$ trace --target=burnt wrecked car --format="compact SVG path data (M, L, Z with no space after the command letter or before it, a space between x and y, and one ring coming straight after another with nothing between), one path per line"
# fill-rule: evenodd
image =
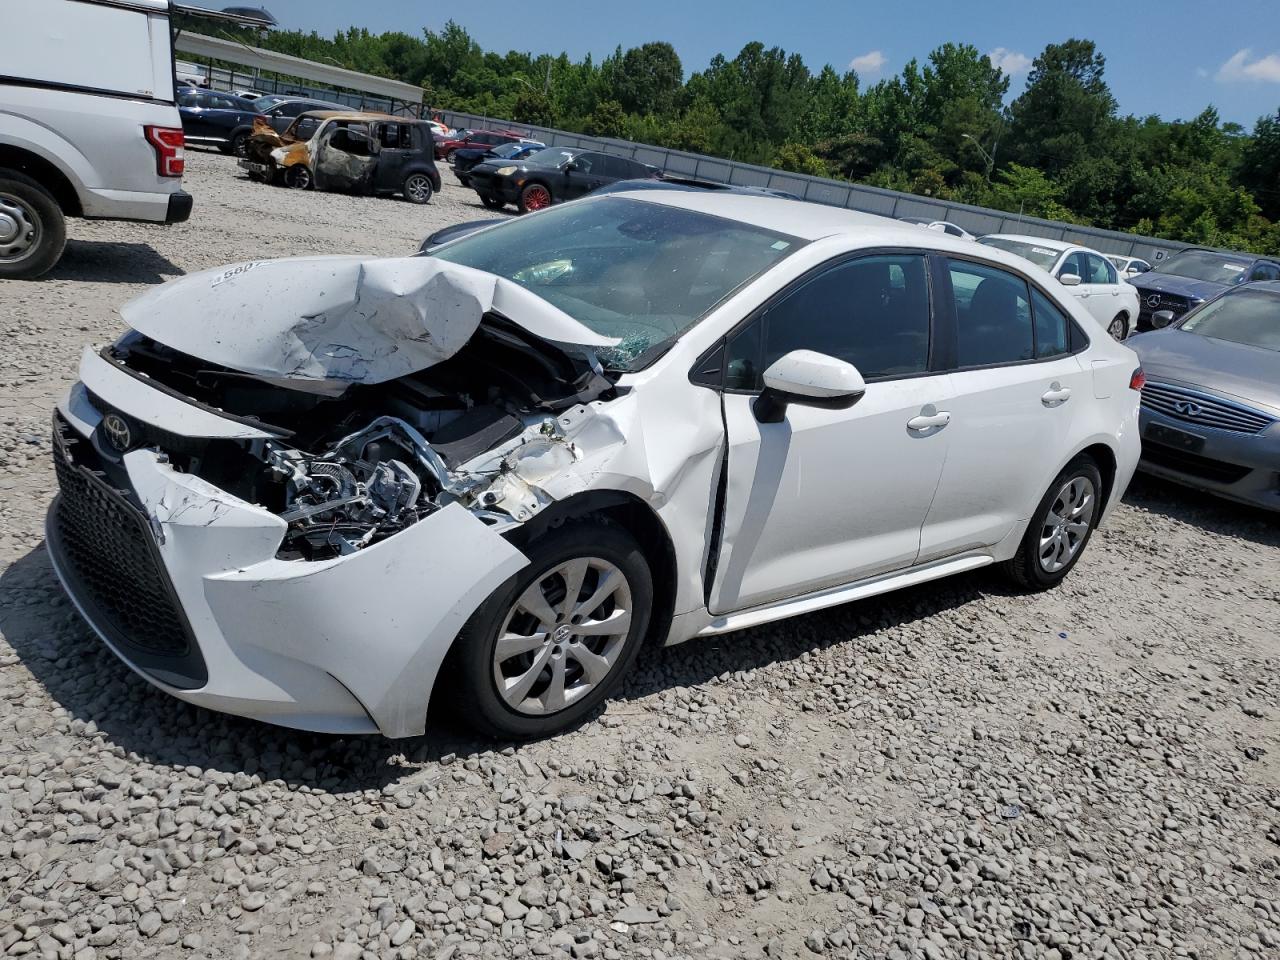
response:
M305 189L387 195L399 194L412 203L426 204L440 187L440 176L435 165L433 140L429 123L386 115L332 111L316 111L302 114L282 133L277 133L269 124L257 121L245 147L245 156L238 163L251 179Z
M459 238L426 257L324 257L254 261L186 276L152 289L120 309L129 330L111 346L83 351L78 381L57 406L52 433L59 490L47 522L48 555L74 603L107 644L145 679L189 703L295 727L342 733L422 734L433 696L449 693L462 717L490 735L524 738L560 731L593 711L626 674L642 645L719 634L998 562L1026 589L1057 585L1081 557L1091 532L1124 491L1138 458L1136 361L1040 270L1013 255L859 213L765 196L653 190L582 199Z

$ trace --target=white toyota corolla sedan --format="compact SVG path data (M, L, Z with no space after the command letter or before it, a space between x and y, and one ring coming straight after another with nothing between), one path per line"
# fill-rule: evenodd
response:
M480 231L418 258L327 257L248 262L171 281L121 308L129 331L111 347L84 350L79 378L53 417L59 493L46 525L51 559L70 597L107 644L146 680L193 704L298 728L402 737L424 733L429 700L447 692L475 727L502 738L527 738L563 730L597 707L629 670L641 646L729 632L996 563L1026 590L1053 587L1067 575L1129 482L1138 458L1139 365L1050 277L1016 255L879 218L775 197L656 190L589 198Z

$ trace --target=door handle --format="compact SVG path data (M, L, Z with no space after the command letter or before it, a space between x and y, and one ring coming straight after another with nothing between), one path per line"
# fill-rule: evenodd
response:
M929 415L920 415L912 418L906 423L909 429L915 431L923 431L935 428L941 428L949 424L951 417L949 412L942 411Z
M1070 398L1071 392L1070 388L1061 387L1060 383L1055 381L1047 392L1042 395L1041 399L1043 404L1048 407L1055 407L1064 403Z

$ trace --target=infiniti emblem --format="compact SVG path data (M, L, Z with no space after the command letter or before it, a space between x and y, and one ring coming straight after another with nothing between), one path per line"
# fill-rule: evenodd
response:
M1172 406L1177 413L1183 416L1191 418L1198 418L1203 411L1203 408L1195 402L1183 400L1173 401Z
M132 444L132 438L130 429L126 421L116 413L108 413L103 419L102 424L104 433L111 446L119 452L126 452Z
M1159 294L1152 294L1146 298L1146 304L1152 308L1157 307L1161 301Z

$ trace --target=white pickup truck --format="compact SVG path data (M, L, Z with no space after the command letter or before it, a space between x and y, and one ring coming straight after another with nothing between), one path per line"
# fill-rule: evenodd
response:
M64 217L177 223L191 216L192 198L180 188L184 165L184 138L175 98L169 0L4 0L4 54L0 59L0 278L35 278L55 266L67 238Z

